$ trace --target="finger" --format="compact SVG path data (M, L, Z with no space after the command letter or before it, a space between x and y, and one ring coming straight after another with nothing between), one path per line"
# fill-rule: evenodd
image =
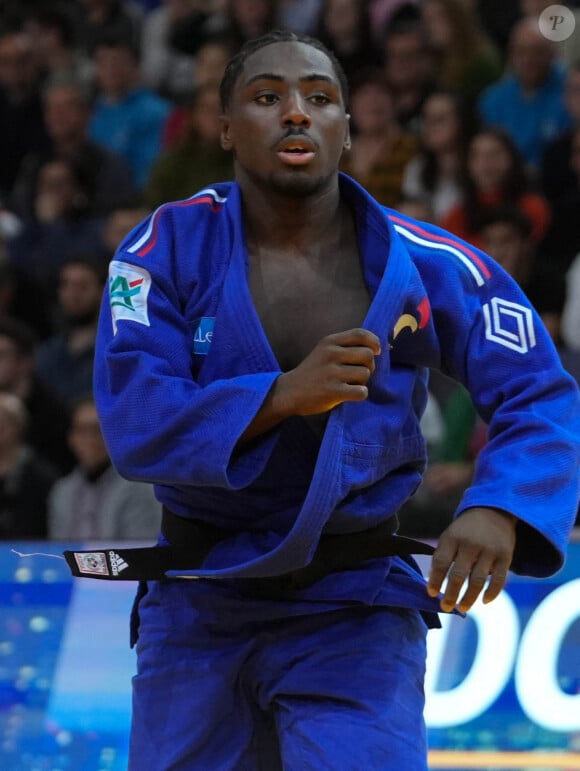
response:
M447 574L447 583L443 597L441 601L441 608L445 611L450 611L457 606L459 595L466 581L471 574L477 555L473 549L467 549L463 546Z
M491 574L491 579L483 597L483 603L486 604L492 601L497 597L504 587L506 583L508 574L508 565L502 562L493 567Z
M370 348L374 355L379 355L381 351L381 345L379 337L368 330L361 328L355 328L331 335L327 339L341 346L357 346Z
M366 385L371 376L372 372L367 366L341 365L337 370L337 375L341 383L357 385Z
M336 346L332 351L334 360L340 363L366 366L373 372L375 369L375 355L370 347L356 346Z
M493 559L481 556L477 561L470 572L467 587L458 605L459 609L463 612L467 612L472 606L479 596L485 585L493 566Z
M442 539L435 551L432 558L428 580L427 591L430 596L435 597L440 593L442 584L455 558L456 552L456 545L454 541L447 542Z

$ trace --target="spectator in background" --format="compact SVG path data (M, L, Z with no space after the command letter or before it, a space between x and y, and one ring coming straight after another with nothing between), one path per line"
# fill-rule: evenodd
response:
M88 256L71 257L61 266L58 284L58 313L61 330L38 346L36 358L36 374L40 380L58 394L60 398L70 403L80 396L92 392L94 348L99 311L106 280L106 267L102 260Z
M417 151L417 141L414 135L401 128L395 118L391 93L382 69L367 69L359 73L351 82L350 101L352 135L351 148L342 156L340 170L355 178L373 196L384 205L394 208L400 199L404 170Z
M484 88L499 79L503 71L503 63L498 52L484 33L476 14L475 6L460 0L423 0L420 6L423 31L433 59L437 86L454 92L470 108L474 106L478 95Z
M72 458L66 439L69 417L68 407L61 399L38 379L35 374L35 358L37 342L33 332L19 319L0 319L0 393L6 393L15 395L22 399L29 416L28 429L25 440L41 458L58 468L61 473L68 472L72 465Z
M143 20L140 48L142 52L141 65L144 84L166 98L178 104L187 103L192 95L192 87L195 58L193 53L186 53L179 50L172 44L172 30L190 16L196 5L195 0L161 0L159 6L147 13Z
M70 160L84 169L86 176L86 184L91 193L87 201L87 213L96 216L104 216L121 204L137 197L131 170L125 160L115 153L90 139L88 135L88 126L91 113L91 97L86 87L78 81L70 78L49 82L43 92L43 115L51 146L44 152L29 153L22 162L11 200L12 208L21 215L31 215L34 205L36 177L42 164L51 158L62 158Z
M40 78L30 38L21 32L14 30L0 30L0 122L2 137L0 144L0 201L6 201L10 195L22 160L27 153L41 150L47 147L48 140L44 124L42 105L39 89Z
M125 236L134 228L141 223L144 218L150 213L147 208L140 206L125 206L114 210L106 219L104 226L102 237L102 241L105 252L107 256L107 262L111 260L117 248Z
M66 259L75 254L93 251L100 242L104 219L91 215L91 202L93 194L90 171L84 166L82 159L72 160L60 157L50 157L39 166L34 192L33 213L24 223L23 231L7 244L13 266L41 284L46 294L48 302L52 301L59 268Z
M39 285L25 274L17 270L9 261L5 245L5 239L0 223L0 319L12 317L19 318L32 328L38 339L42 339L50 335L50 318L45 301L44 293Z
M424 101L434 86L433 81L432 62L419 21L405 21L395 22L387 27L383 41L384 64L387 80L393 96L396 117L401 127L414 132L418 131L419 117Z
M576 130L580 129L580 61L571 65L567 73L564 88L564 105L571 122L571 126L547 144L542 158L541 173L541 189L551 203L564 196L578 187L578 176L572 165L573 146L573 138Z
M439 222L461 200L460 175L467 139L468 128L462 116L459 100L454 93L438 90L429 95L422 106L419 133L419 151L410 161L405 168L402 186L402 193L405 198L429 201L435 222Z
M462 200L441 221L442 227L476 246L480 246L479 230L488 210L500 205L513 205L520 209L532 224L531 238L537 244L545 237L551 216L549 204L545 198L531 189L520 152L506 132L497 128L485 128L475 133L468 144L466 160L462 175Z
M53 539L89 540L155 539L160 529L161 517L161 507L154 496L152 485L130 481L121 477L112 466L100 429L99 421L92 397L86 397L78 400L73 409L69 437L69 441L76 460L76 465L70 473L57 481L51 492L48 504L49 514L49 536Z
M223 21L220 31L227 36L233 49L237 50L247 41L263 34L274 28L279 26L278 5L277 0L226 0L225 9L223 15Z
M576 256L580 251L580 224L579 220L580 206L580 125L571 133L569 150L568 169L571 176L566 175L562 181L561 192L553 195L551 202L553 214L552 220L547 234L541 245L540 251L543 261L559 268L562 275L566 273Z
M138 54L136 49L122 40L109 38L101 40L95 47L95 74L98 92L89 126L89 134L92 139L125 159L132 171L134 183L138 190L142 190L152 165L160 150L163 127L172 105L151 90L142 86Z
M112 38L125 41L129 46L136 49L139 45L141 37L142 11L138 5L130 0L80 0L81 11L79 15L80 26L79 37L81 48L93 57L96 51L97 44L104 38Z
M187 198L207 185L214 182L233 179L233 168L231 154L222 149L220 141L221 125L220 118L221 112L219 94L214 84L208 84L198 90L192 105L189 131L177 146L162 153L155 163L143 194L143 201L146 207L153 209L168 201Z
M191 121L191 109L198 92L208 86L212 86L217 93L226 64L234 53L230 42L224 37L217 36L208 39L199 47L195 55L195 64L191 89L191 97L187 105L176 105L169 114L164 126L162 140L162 149L166 150L174 146L187 136Z
M27 425L29 416L21 399L14 394L0 393L0 539L44 539L47 535L47 501L50 490L60 475L58 471L36 455L33 449L26 444Z
M323 0L317 29L315 37L323 42L336 56L349 80L358 76L361 70L371 67L377 67L382 65L382 57L379 53L371 34L370 21L367 4L352 0Z
M315 35L323 0L278 0L278 8L279 20L282 27L286 29L311 35Z
M563 102L565 74L563 67L555 59L553 43L543 36L538 27L537 20L526 18L515 24L510 36L509 53L510 69L503 78L483 91L478 102L482 119L487 125L503 128L511 137L520 151L527 166L534 173L539 170L543 154L548 143L564 131L571 124Z
M74 15L62 4L45 4L34 6L27 14L23 23L23 29L29 37L37 60L43 82L49 82L55 79L75 79L87 88L91 88L93 77L93 65L91 59L79 48Z

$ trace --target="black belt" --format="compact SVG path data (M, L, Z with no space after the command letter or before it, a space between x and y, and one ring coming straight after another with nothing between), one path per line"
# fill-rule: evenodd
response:
M64 555L73 576L112 580L132 580L141 581L166 579L167 570L195 570L201 568L210 550L220 542L235 536L234 532L225 530L200 521L183 518L163 507L162 532L171 545L127 549L113 547L98 551L65 551ZM237 587L257 596L280 597L305 588L331 573L355 568L365 561L388 556L408 557L414 554L432 554L435 548L426 543L393 534L398 518L392 517L386 521L368 530L346 534L322 534L313 558L309 565L279 576L235 579Z

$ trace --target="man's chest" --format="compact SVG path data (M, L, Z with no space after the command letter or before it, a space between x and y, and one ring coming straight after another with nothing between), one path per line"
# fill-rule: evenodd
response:
M271 261L262 261L250 271L250 289L257 312L271 347L282 369L286 370L294 367L304 359L321 339L327 335L362 325L370 304L370 298L359 262L358 255L344 255L343 259L314 263L307 260Z

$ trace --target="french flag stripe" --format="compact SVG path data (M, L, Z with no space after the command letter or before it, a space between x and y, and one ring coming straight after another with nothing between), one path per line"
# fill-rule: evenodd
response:
M151 217L145 232L139 239L124 251L141 256L147 254L154 245L156 240L158 218L159 214L168 204L161 204L155 211ZM176 203L170 204L176 206L188 206L202 203L223 204L227 198L220 196L213 188L207 188L197 193L192 197Z
M467 268L474 278L478 286L484 285L485 281L491 278L489 270L477 254L455 240L429 233L421 228L391 215L390 219L394 222L395 230L401 235L419 245L444 251L458 258Z

